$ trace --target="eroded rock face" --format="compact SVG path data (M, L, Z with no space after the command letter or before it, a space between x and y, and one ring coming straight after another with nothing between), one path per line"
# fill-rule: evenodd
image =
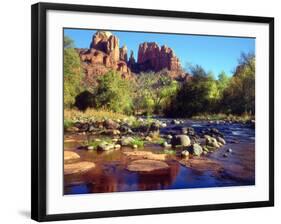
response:
M85 73L85 80L88 85L91 86L94 84L98 76L104 75L106 73L110 70L114 70L120 72L123 77L127 78L131 78L131 71L127 64L127 47L125 46L119 49L119 39L110 32L102 31L98 31L93 35L91 44L90 45L90 49L77 49L84 67Z
M128 58L127 51L128 51L126 45L124 45L124 46L120 48L120 60L127 62Z
M150 70L155 71L159 71L163 69L166 69L170 71L181 71L181 66L179 60L174 53L173 50L165 45L159 47L157 43L153 42L145 42L139 45L138 55L138 59L137 62L140 70L142 71L146 71Z

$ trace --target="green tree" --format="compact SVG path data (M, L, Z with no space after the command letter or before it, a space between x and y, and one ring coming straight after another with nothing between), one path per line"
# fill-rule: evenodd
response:
M223 71L218 75L217 85L219 93L219 97L221 98L225 89L227 88L230 82L230 79L227 74Z
M130 85L130 81L123 78L121 76L118 72L113 71L109 71L109 72L102 76L98 80L98 85L94 91L95 99L95 103L97 107L110 110L116 112L124 113L128 114L132 113L132 99L131 95L132 93L132 89Z
M165 73L165 71L161 71L156 73L152 72L145 73L141 73L138 77L136 81L136 88L134 100L134 106L136 110L144 112L148 114L157 113L162 113L163 109L170 101L172 96L176 94L178 87L178 82L174 80Z
M70 38L66 37L64 37L64 106L67 107L72 107L75 101L75 97L83 90L82 81L83 74L80 61L80 58L77 52L73 47L73 42Z
M189 117L199 113L208 112L212 112L214 106L213 104L217 101L218 97L218 90L216 81L212 73L206 73L204 69L200 66L196 65L191 67L190 71L192 75L191 79L184 83L181 87L176 96L174 97L169 106L165 111L168 116Z
M255 113L255 56L252 54L241 54L238 66L237 66L233 76L230 80L228 87L225 90L223 94L222 104L226 111L230 113L240 114L244 113L253 114Z

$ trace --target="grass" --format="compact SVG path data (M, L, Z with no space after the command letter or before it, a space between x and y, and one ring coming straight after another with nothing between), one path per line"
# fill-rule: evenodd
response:
M120 120L132 120L135 118L133 117L124 115L124 114L112 112L110 111L102 110L88 109L84 112L80 111L76 109L64 109L64 120L67 121L73 121L71 122L80 121L87 121L91 120L100 121L105 119Z
M131 143L132 147L133 145L137 145L138 148L143 148L144 146L144 140L138 137L135 137L133 141Z
M256 119L255 118L255 117L256 116L245 113L241 115L237 115L229 114L217 113L219 114L203 114L197 115L192 117L192 119L199 120L212 120L216 121L221 120L232 121L245 122Z
M176 151L171 149L165 149L163 152L165 153L163 154L174 155L176 154Z
M74 122L73 121L68 119L64 119L64 130L66 130L74 125Z
M98 145L103 142L112 143L112 139L108 137L104 137L106 138L99 138L98 142L96 139L95 139L88 141L90 140L87 140L81 145L86 146L91 146L95 149L97 149Z

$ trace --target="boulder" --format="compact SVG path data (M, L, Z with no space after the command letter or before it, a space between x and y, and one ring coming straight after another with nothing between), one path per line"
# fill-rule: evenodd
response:
M84 162L80 162L68 164L64 164L64 175L67 175L80 173L88 171L94 168L95 166L95 164L91 162L83 161Z
M208 136L204 138L206 139L206 145L212 147L219 148L220 146L215 138Z
M162 161L152 160L148 160L149 159L145 160L137 160L133 161L127 166L127 170L134 172L150 172L160 170L164 170L169 168L168 164Z
M199 144L195 143L194 143L190 149L190 152L195 156L199 156L203 153L203 149L202 148Z
M178 146L186 146L184 147L190 146L191 142L189 137L186 135L177 135L173 136L173 137L171 141L171 143L173 147Z

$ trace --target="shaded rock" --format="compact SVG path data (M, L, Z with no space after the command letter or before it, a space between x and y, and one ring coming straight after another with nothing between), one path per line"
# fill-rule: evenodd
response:
M227 148L227 152L231 153L233 151L230 147L228 150Z
M169 168L168 164L162 161L152 160L148 160L149 159L145 160L137 160L133 161L127 166L127 170L134 172L149 172L158 170L167 169Z
M223 138L218 136L217 138L216 138L218 142L224 145L225 143L226 145L226 142Z
M81 158L80 157L80 155L74 152L70 151L64 151L64 161L72 160L77 159Z
M104 124L103 124L106 129L118 129L119 128L119 124L116 122L110 119L108 119L104 121Z
M91 162L82 161L84 162L80 162L68 164L64 164L64 174L66 175L80 173L88 171L96 166L95 165L95 164Z
M190 146L191 142L189 137L186 135L176 135L172 138L171 143L173 147L176 146L186 146L184 147Z

